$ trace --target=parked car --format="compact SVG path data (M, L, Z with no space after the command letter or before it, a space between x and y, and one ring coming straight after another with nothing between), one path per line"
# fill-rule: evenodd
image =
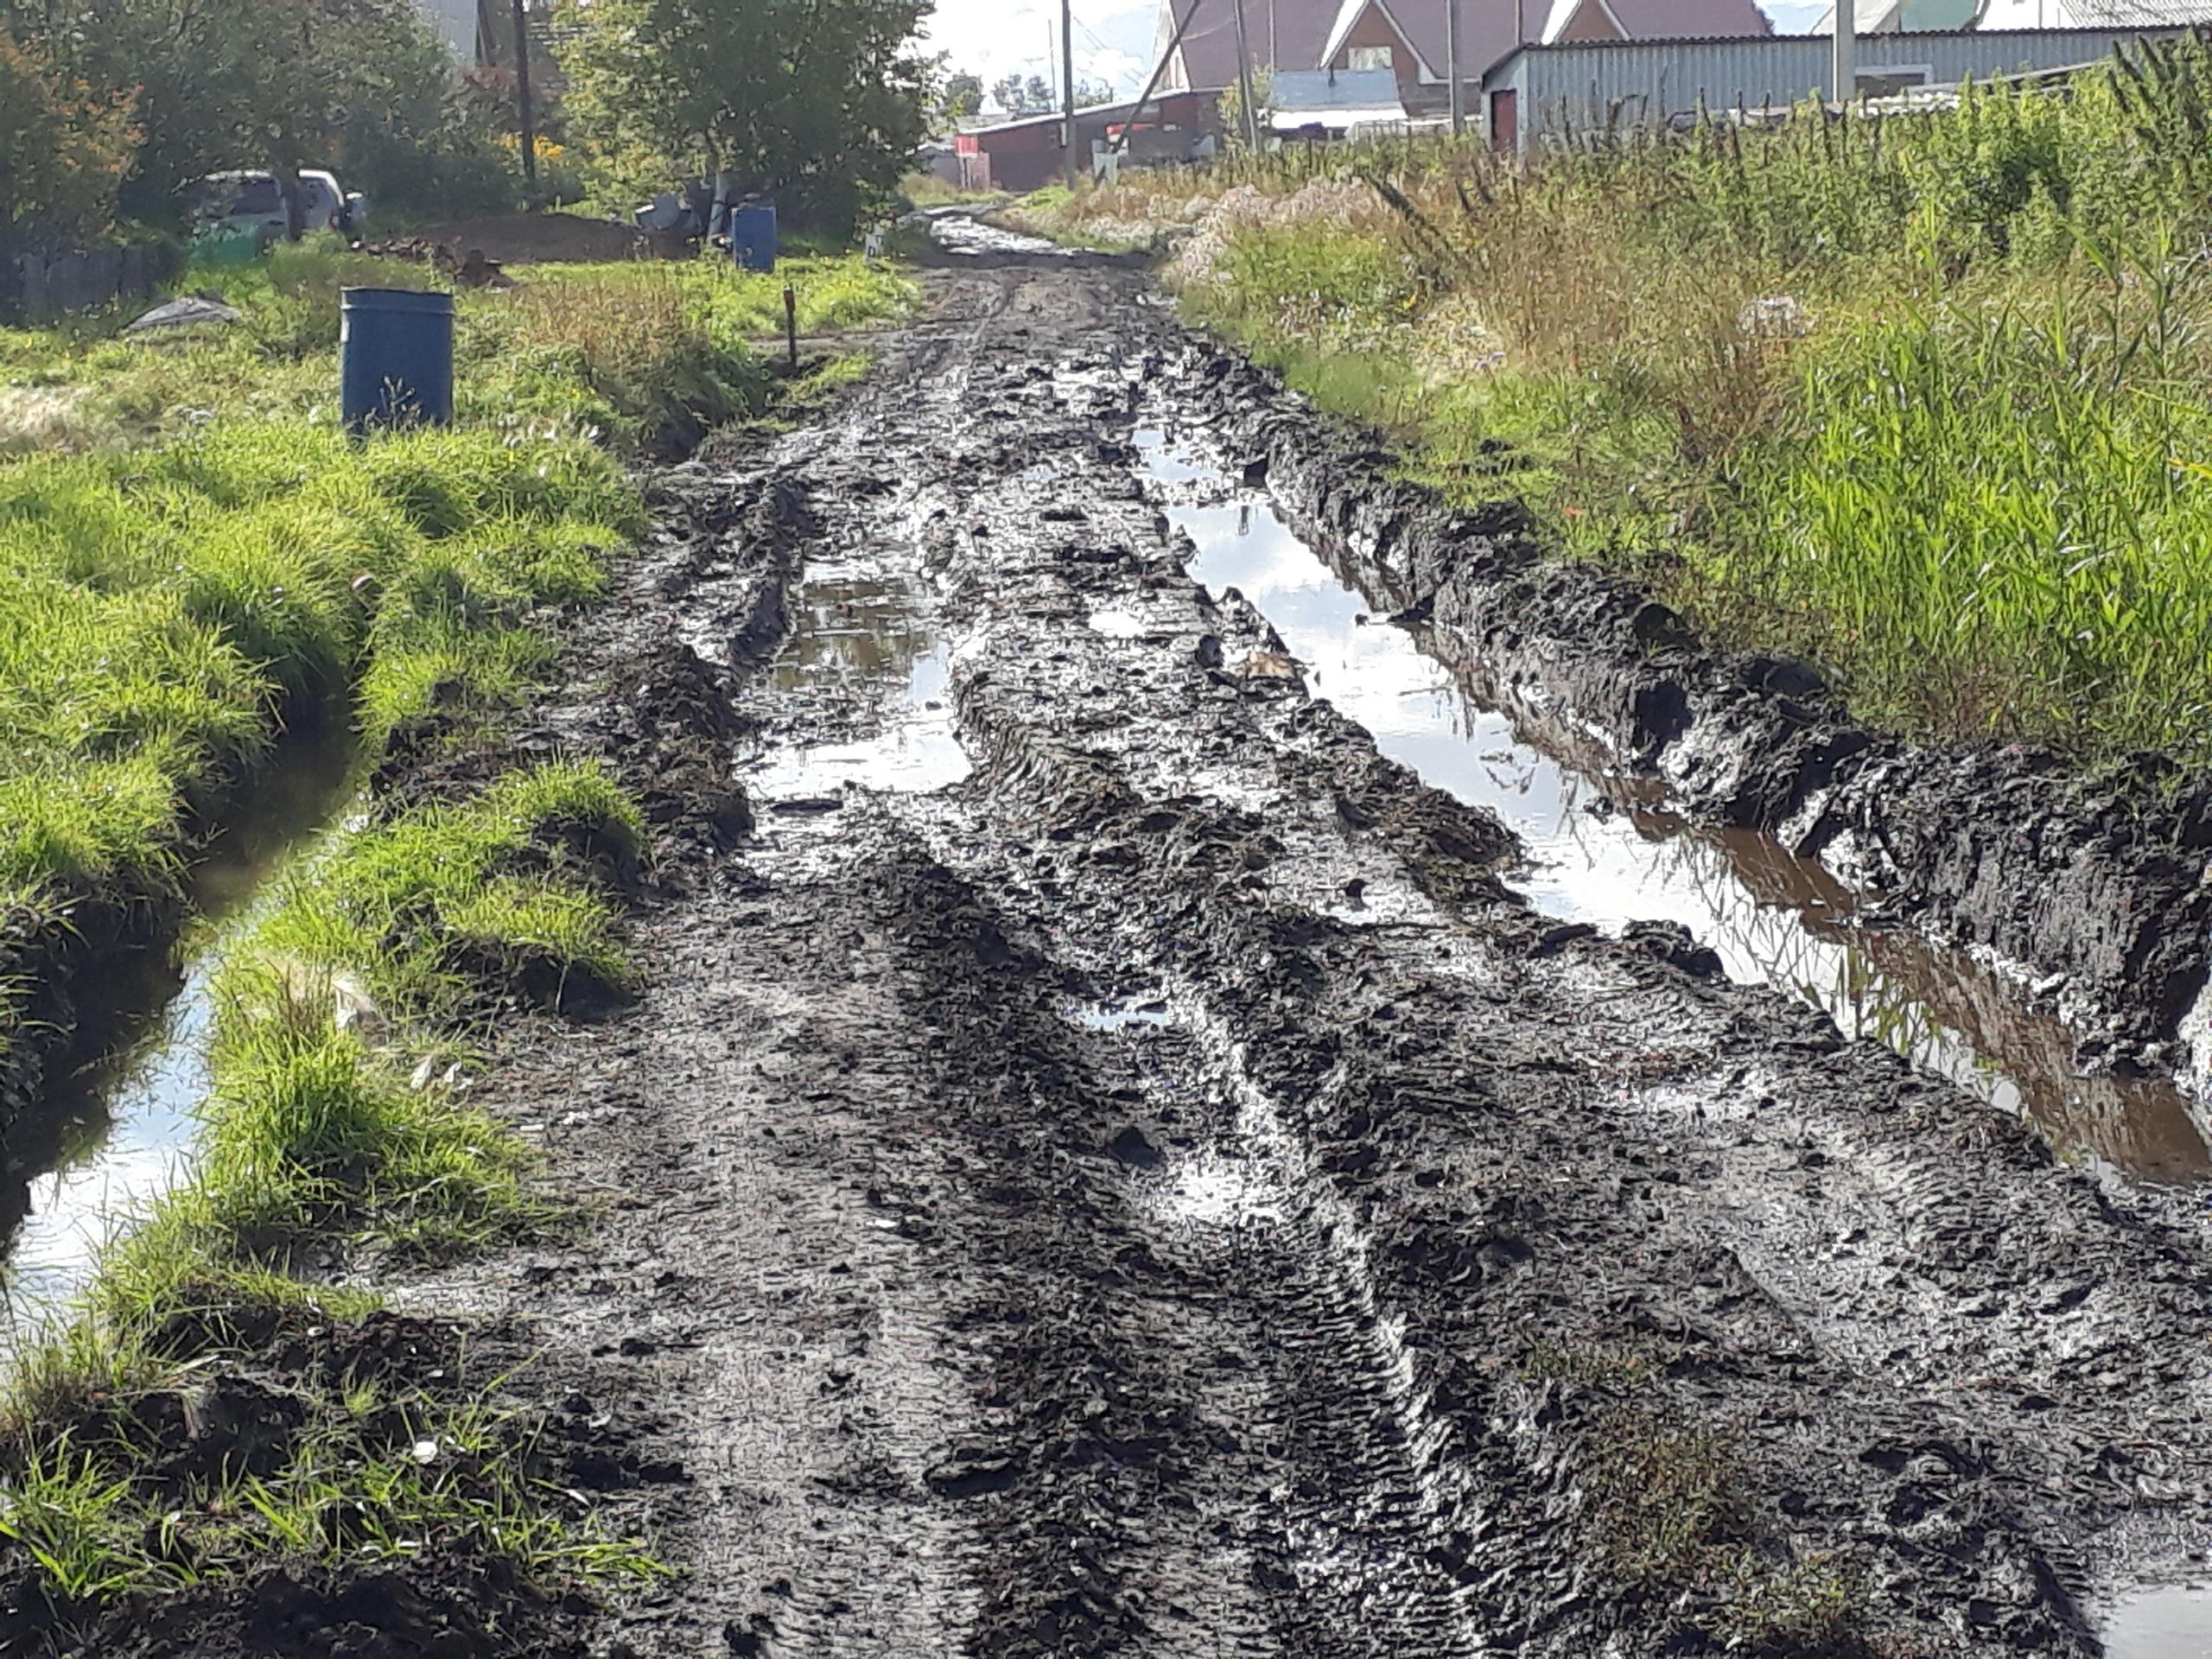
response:
M229 239L251 233L257 246L264 247L289 234L289 221L279 180L272 171L248 168L210 175L198 183L192 217L200 232L215 239ZM369 214L366 197L345 192L332 172L305 168L298 175L302 195L302 229L330 230L354 238L362 235Z

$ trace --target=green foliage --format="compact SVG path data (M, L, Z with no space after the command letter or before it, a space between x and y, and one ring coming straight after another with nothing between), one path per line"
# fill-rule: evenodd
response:
M99 93L69 74L36 40L23 44L0 22L0 248L17 247L26 233L66 246L97 238L111 225L122 175L137 138L132 124L134 97L126 90Z
M510 672L486 695L510 696L534 653L499 644L537 605L573 603L597 591L602 556L639 524L636 494L605 456L573 437L518 445L487 429L397 435L361 450L333 429L296 423L217 425L196 439L142 455L48 460L0 469L0 882L31 887L98 880L162 886L192 810L249 770L274 734L281 701L339 697L365 670L374 676L376 734L422 709L400 707L398 687L431 691L404 666L411 656L453 654L456 620L494 636L481 661Z
M574 130L607 151L643 150L665 159L675 175L730 174L749 188L773 194L789 218L839 233L850 232L864 211L887 205L926 129L931 68L912 48L927 0L826 0L802 8L772 0L566 0L557 15Z
M466 97L455 64L426 16L408 0L117 0L85 27L77 15L16 2L0 8L18 39L49 55L68 78L95 92L72 99L79 118L65 124L80 146L117 127L103 107L135 111L135 126L116 154L123 213L152 225L181 226L187 186L211 171L233 168L334 167L348 182L370 189L382 208L468 208L511 201L488 120Z
M645 829L636 808L596 766L560 766L508 777L469 804L424 808L354 839L289 894L259 940L265 953L290 969L350 976L376 1007L451 1026L467 1019L487 991L554 1001L583 990L594 996L626 991L635 981L620 942L616 912L604 892L632 879L643 854ZM266 984L239 988L241 996L268 992Z

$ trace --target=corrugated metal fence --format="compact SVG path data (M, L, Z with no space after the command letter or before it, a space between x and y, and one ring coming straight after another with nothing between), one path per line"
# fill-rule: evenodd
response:
M1521 148L1568 132L1658 122L1697 110L1785 106L1827 92L1831 42L1823 35L1671 41L1599 42L1526 49L1501 65L1485 79L1485 91L1516 93ZM1938 86L2075 66L2101 60L2120 44L2172 36L2178 29L1975 31L1864 35L1857 41L1861 86L1895 71L1897 81Z

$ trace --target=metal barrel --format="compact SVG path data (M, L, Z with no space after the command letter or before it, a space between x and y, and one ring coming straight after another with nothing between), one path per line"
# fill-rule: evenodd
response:
M448 292L349 287L341 291L341 410L346 429L358 434L372 426L392 426L417 423L449 424L453 416L454 296Z
M732 210L729 237L733 257L739 268L747 271L773 272L779 251L779 234L776 208L771 202L747 202L738 205Z

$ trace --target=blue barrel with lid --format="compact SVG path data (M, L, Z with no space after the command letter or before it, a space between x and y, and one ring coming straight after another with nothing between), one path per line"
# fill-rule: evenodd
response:
M779 251L779 234L776 208L772 202L751 201L738 204L731 212L729 236L733 257L740 270L772 274L775 268Z
M341 290L341 412L346 429L358 434L370 428L418 423L450 424L453 413L454 296L447 292L376 288L348 288Z

